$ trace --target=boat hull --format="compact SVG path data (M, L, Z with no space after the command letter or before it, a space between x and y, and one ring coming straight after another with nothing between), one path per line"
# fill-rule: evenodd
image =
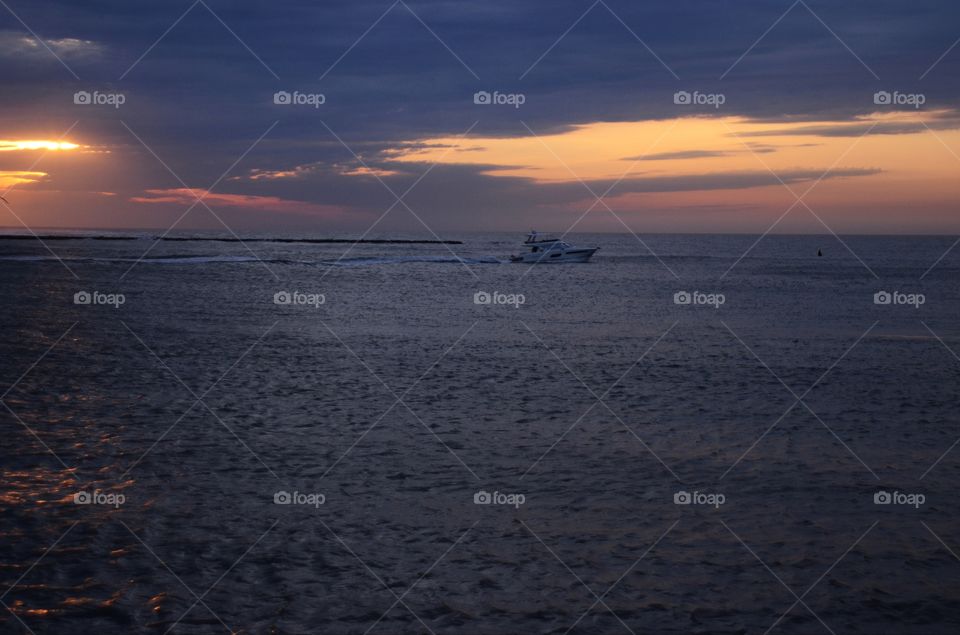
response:
M517 263L538 264L584 263L588 261L599 248L584 248L582 249L572 249L559 252L555 250L546 251L538 253L529 253L516 256L511 256L511 262Z

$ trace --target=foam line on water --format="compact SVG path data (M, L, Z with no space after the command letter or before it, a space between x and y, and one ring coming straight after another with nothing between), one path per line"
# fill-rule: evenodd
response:
M223 264L238 264L262 262L274 264L295 264L346 267L353 267L418 263L448 264L452 263L475 264L500 264L505 262L493 256L483 256L475 258L463 258L448 256L416 256L370 257L313 261L279 258L258 258L253 256L231 255L184 255L147 258L140 260L140 264L179 265ZM134 258L72 257L57 258L45 255L9 255L0 257L0 261L17 262L56 262L60 260L79 263L126 263L139 262Z

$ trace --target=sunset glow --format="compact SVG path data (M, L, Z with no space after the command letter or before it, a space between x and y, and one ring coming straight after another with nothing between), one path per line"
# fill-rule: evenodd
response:
M823 172L832 167L857 167L895 175L954 176L957 165L944 160L944 144L960 149L960 130L933 131L922 124L949 113L910 113L872 114L851 122L826 121L794 123L760 122L741 117L693 117L670 120L582 124L564 132L553 134L532 134L510 137L440 137L417 140L385 153L391 161L489 166L483 169L489 175L527 178L541 183L645 177L717 174L771 169L776 172L800 169ZM902 124L914 130L899 134L882 134L883 125ZM865 135L858 128L874 126L880 133Z
M14 151L35 150L60 151L75 150L81 146L75 143L60 141L38 140L0 140L0 150L5 152Z

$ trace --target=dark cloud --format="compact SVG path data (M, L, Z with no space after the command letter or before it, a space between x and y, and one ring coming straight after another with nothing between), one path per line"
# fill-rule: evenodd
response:
M940 116L928 115L923 122L913 121L893 121L841 123L840 125L813 125L745 132L736 133L740 137L763 137L802 136L837 137L860 137L867 134L878 135L893 135L922 133L927 130L948 130L960 128L960 117L951 112Z
M719 157L730 155L730 152L718 151L690 150L692 151L684 151L657 153L632 157L626 157L622 160L629 161L644 161L677 160Z

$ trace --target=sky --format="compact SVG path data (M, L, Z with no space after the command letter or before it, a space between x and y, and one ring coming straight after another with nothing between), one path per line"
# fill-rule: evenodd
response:
M329 235L439 234L464 231L802 233L960 233L960 178L960 4L946 0L670 0L325 1L127 0L1 0L0 51L4 85L0 102L0 226L19 229L84 228Z

